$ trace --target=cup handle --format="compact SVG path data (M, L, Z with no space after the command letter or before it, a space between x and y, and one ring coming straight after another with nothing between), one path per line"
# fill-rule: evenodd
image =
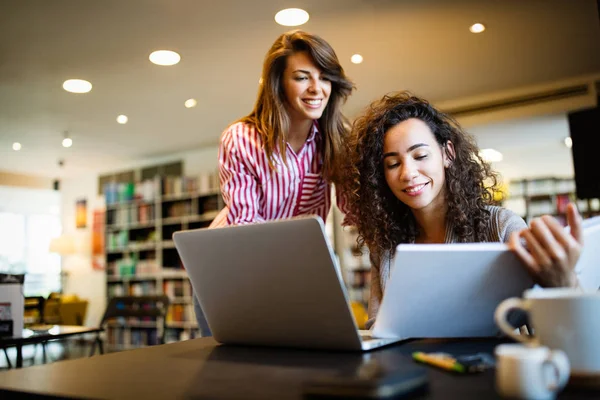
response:
M508 323L507 316L510 311L516 309L520 309L524 311L528 311L526 302L518 298L509 298L499 304L495 311L494 318L496 323L502 332L517 341L528 344L532 344L536 339L526 335L520 335L515 333L515 328Z
M555 373L555 379L551 382L546 382L547 389L554 392L563 389L566 385L568 381L570 374L570 364L566 355L563 350L553 350L549 353L548 357L541 366L543 368L547 365L551 366Z

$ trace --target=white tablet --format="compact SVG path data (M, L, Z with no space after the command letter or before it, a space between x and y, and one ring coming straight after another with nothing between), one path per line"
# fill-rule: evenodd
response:
M381 337L408 338L448 338L496 336L499 332L494 321L494 312L497 305L506 298L522 296L523 291L533 286L533 282L523 265L504 243L471 243L467 244L402 244L398 246L392 263L391 276L388 281L374 327L374 334Z

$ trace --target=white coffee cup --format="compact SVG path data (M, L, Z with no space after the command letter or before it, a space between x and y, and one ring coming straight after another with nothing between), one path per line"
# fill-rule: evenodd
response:
M495 350L496 359L496 389L502 396L521 399L540 400L553 399L556 395L566 384L569 378L569 362L565 353L560 350L551 350L543 346L535 347L519 344L503 344L497 346Z
M568 355L572 376L583 378L591 378L595 380L600 379L600 292L584 292L578 289L564 288L526 290L524 294L524 299L512 298L503 301L497 308L495 314L495 320L500 329L506 334L518 341L535 345L542 345L554 349L561 349ZM507 316L510 310L520 309L525 311L529 314L534 336L515 334L515 329L507 321Z

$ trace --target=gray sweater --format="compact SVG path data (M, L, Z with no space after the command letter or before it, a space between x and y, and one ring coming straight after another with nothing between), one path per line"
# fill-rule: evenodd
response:
M491 214L485 242L508 242L510 235L514 232L527 228L525 221L519 216L510 210L496 206L489 206L487 207ZM369 319L367 327L372 325L376 317L386 284L390 276L393 257L383 257L380 264L371 266L371 279L370 298L368 310ZM448 227L445 236L445 243L456 243L458 238L454 235L452 227Z

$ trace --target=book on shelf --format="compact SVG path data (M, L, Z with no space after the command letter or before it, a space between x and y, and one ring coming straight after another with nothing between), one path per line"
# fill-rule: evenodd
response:
M201 173L196 176L157 176L153 179L149 179L139 182L108 182L104 184L103 191L105 198L106 206L112 206L135 201L152 203L158 198L162 196L174 196L183 195L189 193L208 193L212 191L217 191L219 187L218 171Z

